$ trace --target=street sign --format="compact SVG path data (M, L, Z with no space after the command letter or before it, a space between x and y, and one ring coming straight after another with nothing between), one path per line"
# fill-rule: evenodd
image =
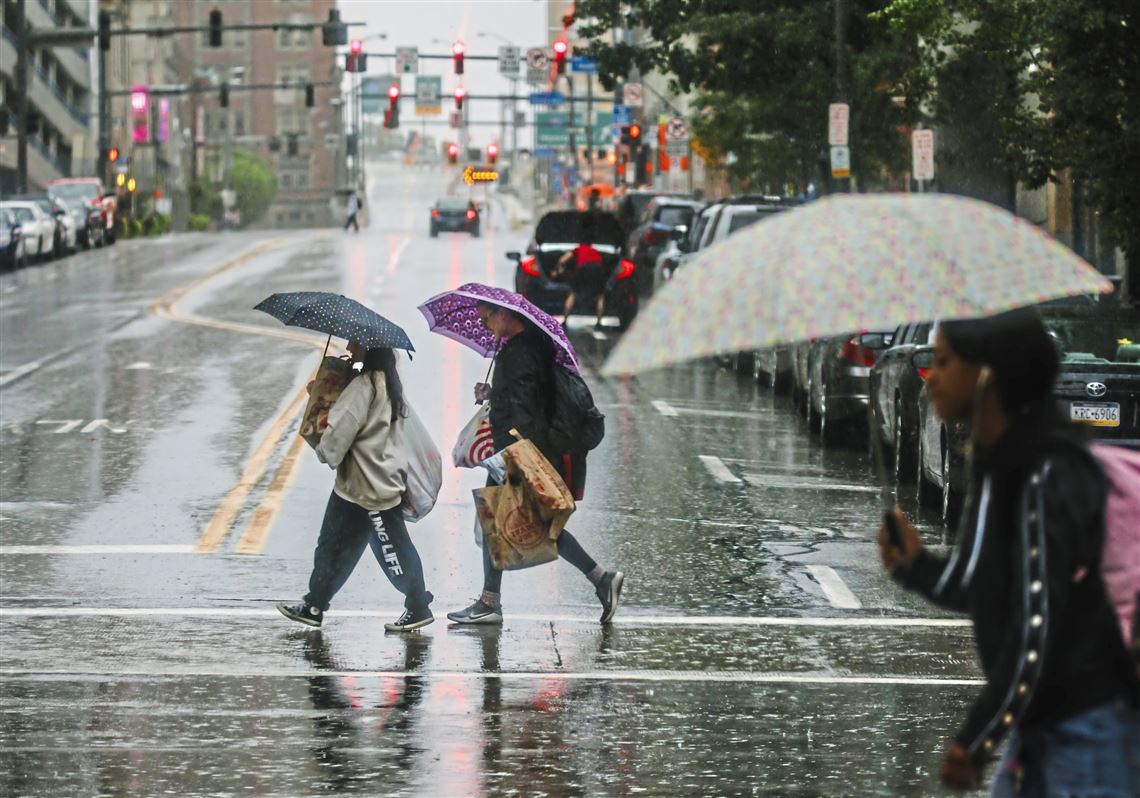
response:
M613 105L613 117L615 125L626 125L632 123L632 110L629 106L623 105Z
M850 149L846 146L833 146L830 148L831 172L833 178L846 178L850 176Z
M688 154L689 146L689 130L685 119L677 116L669 119L666 123L666 153L671 156L683 156Z
M552 158L556 157L556 149L549 147L544 147L540 146L535 148L534 153L533 152L535 158Z
M541 84L546 82L549 74L549 57L545 48L539 47L532 47L527 50L527 82L536 85Z
M541 147L565 147L569 145L569 113L565 111L540 111L535 113L536 135L536 146ZM587 135L584 114L576 114L574 129L577 146L586 146L589 142L596 146L605 146L612 126L612 113L600 112L594 115L592 143Z
M501 75L513 78L518 76L519 72L521 56L521 49L512 45L500 46L498 52L498 68Z
M414 74L418 72L418 48L414 47L396 47L397 65L397 74Z
M849 105L844 103L829 104L829 146L834 147L848 147L848 139Z
M531 105L547 105L554 106L562 104L566 101L566 96L558 92L535 92L530 94L529 101Z
M440 114L442 110L441 103L441 90L442 80L441 76L417 75L415 83L416 114L433 115Z
M643 106L643 88L641 83L625 83L623 87L623 104L630 107L639 108Z
M378 76L376 77L364 77L361 81L362 101L361 99L363 114L378 114L387 103L387 93L389 86L398 81L398 76Z
M914 179L921 181L934 180L934 139L932 130L915 130L912 134L912 171Z
M596 73L597 69L597 61L584 56L573 56L571 59L571 71L581 73Z
M464 180L468 185L472 185L483 182L493 182L497 180L499 176L497 171L488 167L476 167L469 165L465 168L462 176Z

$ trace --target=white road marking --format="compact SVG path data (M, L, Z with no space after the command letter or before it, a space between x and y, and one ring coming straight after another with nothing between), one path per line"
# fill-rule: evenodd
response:
M83 433L91 433L100 428L104 427L114 434L121 434L126 432L126 428L120 428L112 427L108 419L97 419L88 423L81 431Z
M593 339L601 341L608 340L609 337L603 332L597 330L593 330L592 333Z
M719 457L700 455L699 458L711 475L721 484L740 484L741 480L732 473Z
M153 368L152 364L148 362L140 361L128 365L124 368L127 370L145 370Z
M971 628L969 619L916 617L860 617L724 616L679 615L665 616L627 614L614 619L615 624L633 627L705 626L710 627L876 628ZM146 607L142 608L61 606L57 607L0 607L0 618L45 617L77 617L98 616L115 617L252 618L281 617L276 608L222 607ZM545 623L554 622L597 626L597 615L567 615L508 613L505 620ZM394 607L372 610L337 610L330 613L330 619L351 618L390 618L399 615L402 608Z
M61 554L65 555L144 554L187 554L194 553L194 545L166 544L124 544L120 545L0 545L0 556L11 555L50 555Z
M55 357L54 356L30 362L0 377L0 388L25 376L33 372Z
M819 584L825 596L834 607L842 609L861 609L862 605L858 598L852 593L835 570L827 566L812 565L807 567L808 572L814 577Z
M872 493L879 493L879 488L872 486L828 482L823 480L815 481L790 478L784 475L747 473L743 476L747 482L754 487L778 489L843 491L849 492Z
M668 417L677 417L679 414L677 410L663 400L653 400L652 403L653 407L662 415Z
M42 419L34 421L36 425L44 425L57 424L61 426L58 429L54 430L54 434L64 434L75 430L83 423L83 419L75 420L61 420Z
M338 678L383 678L402 679L414 677L450 680L461 678L531 681L555 678L588 681L623 682L699 682L777 684L952 686L978 686L986 683L982 679L897 676L848 676L770 672L732 671L667 671L663 670L547 671L488 672L481 670L459 671L402 670L396 671L278 670L261 669L245 671L235 670L201 669L190 671L173 669L153 670L37 670L5 668L0 670L0 678L11 678L76 676L80 677L105 676L120 680L130 677L141 679L202 676L236 678L310 678L314 676Z

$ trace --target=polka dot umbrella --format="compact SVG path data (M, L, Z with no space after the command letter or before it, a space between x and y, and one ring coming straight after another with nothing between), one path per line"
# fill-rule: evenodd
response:
M414 347L405 331L396 324L354 300L339 294L306 291L300 292L274 293L253 308L271 315L286 324L316 331L357 343L366 348L384 347L412 352Z

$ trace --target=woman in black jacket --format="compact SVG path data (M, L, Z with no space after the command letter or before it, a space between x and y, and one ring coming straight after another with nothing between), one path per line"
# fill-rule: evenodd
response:
M475 386L475 399L491 401L489 419L496 450L500 451L515 442L509 431L513 429L532 442L562 476L577 498L581 498L585 474L585 461L558 450L551 440L550 425L554 396L554 342L527 320L513 311L488 303L480 303L478 311L483 324L504 342L496 357L491 387L481 383ZM601 623L609 623L617 609L624 580L623 572L607 570L593 560L568 530L563 530L556 541L559 555L579 569L591 582L602 606ZM497 624L503 622L500 601L502 571L493 567L486 544L483 548L484 584L481 596L465 609L447 614L448 619L458 624Z
M1016 310L990 319L940 324L925 389L939 417L971 421L973 449L969 490L954 553L947 559L923 550L914 527L894 508L901 546L891 545L885 525L879 535L882 562L898 582L942 606L971 615L986 683L944 756L940 776L950 786L969 789L980 784L982 768L1009 733L1007 751L995 779L991 796L1140 796L1140 722L1136 674L1099 574L1107 481L1076 428L1060 417L1051 393L1058 367L1056 351L1041 321L1032 310Z

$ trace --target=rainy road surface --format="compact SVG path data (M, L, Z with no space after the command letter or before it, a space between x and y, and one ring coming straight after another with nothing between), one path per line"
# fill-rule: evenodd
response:
M445 469L445 487L433 515L411 528L435 598L436 623L413 635L386 635L381 624L398 616L402 602L367 553L319 631L310 632L278 616L273 603L302 596L332 474L295 435L307 383L324 339L280 324L250 308L274 290L335 290L364 301L407 328L419 351L402 367L410 398L446 453L473 411L471 385L485 376L486 362L458 344L428 333L416 304L466 280L511 285L512 265L502 253L524 246L528 230L508 230L496 212L480 237L427 235L427 207L446 186L441 172L373 169L369 226L356 235L327 230L191 235L133 241L0 276L0 750L0 796L307 795L492 796L941 795L936 764L979 685L970 629L895 588L879 571L873 537L877 493L858 451L824 450L781 400L713 364L689 365L631 380L601 381L596 371L619 334L578 321L571 334L607 424L607 438L591 456L587 498L569 525L596 560L627 573L624 602L613 626L602 629L591 585L565 562L505 575L503 628L448 628L443 613L466 605L482 584L469 495L482 473ZM929 544L940 545L941 530L926 525Z

